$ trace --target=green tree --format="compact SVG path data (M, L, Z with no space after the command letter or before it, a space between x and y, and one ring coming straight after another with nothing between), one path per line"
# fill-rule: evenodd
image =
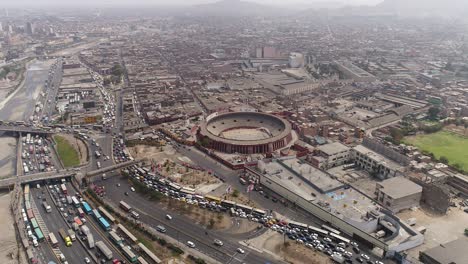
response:
M437 107L433 106L428 109L428 114L430 119L432 120L436 120L440 112L440 109Z
M233 197L239 197L240 192L238 191L240 190L234 189L233 193L232 194Z
M445 156L441 156L439 160L440 160L441 163L448 164L449 161L448 160Z

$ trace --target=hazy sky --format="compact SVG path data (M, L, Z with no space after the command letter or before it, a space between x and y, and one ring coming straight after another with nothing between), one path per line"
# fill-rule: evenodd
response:
M35 5L33 6L48 5L72 6L81 5L89 5L93 6L98 5L187 5L217 2L219 0L0 0L0 7L3 5L23 5L28 6ZM384 0L243 0L246 1L255 2L263 4L282 5L311 5L315 2L325 3L327 2L342 3L350 5L373 5L383 1Z

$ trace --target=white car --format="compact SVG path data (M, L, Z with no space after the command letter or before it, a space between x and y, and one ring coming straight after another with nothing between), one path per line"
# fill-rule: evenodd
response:
M237 252L241 254L244 254L245 252L246 251L241 248L237 248Z
M172 220L172 216L168 214L166 215L166 219L171 220Z
M361 254L360 256L362 256L360 257L367 261L370 260L369 256L365 254Z
M85 257L84 260L85 263L90 263L90 259L87 257Z
M189 246L191 248L195 248L195 244L191 241L187 241L187 246Z
M135 188L133 187L130 188L132 192L135 192Z

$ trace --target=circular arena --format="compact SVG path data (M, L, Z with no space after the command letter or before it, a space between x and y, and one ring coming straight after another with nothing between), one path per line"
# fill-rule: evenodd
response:
M268 114L256 112L231 112L217 115L205 122L201 125L198 134L198 140L206 147L219 151L227 153L240 153L244 154L265 153L269 153L286 146L292 141L291 128L291 124L282 118Z

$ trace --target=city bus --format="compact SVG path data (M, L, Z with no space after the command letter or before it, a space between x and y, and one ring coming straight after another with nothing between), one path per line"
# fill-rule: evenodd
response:
M76 208L80 207L80 203L78 199L74 196L72 196L72 200L73 204Z
M137 258L138 263L141 264L149 264L144 258L140 256L140 257Z
M34 230L38 241L40 241L44 240L44 236L41 230L39 229L41 228L35 228Z
M236 208L241 209L246 213L249 214L251 213L253 209L252 207L240 204L236 204Z
M293 221L289 221L288 225L292 228L298 228L303 230L307 230L308 229L308 225L306 224Z
M315 233L325 236L329 234L329 232L325 230L315 227L311 226L308 226L308 230L313 233Z
M170 183L168 186L169 188L175 191L180 191L182 187L175 183Z
M138 246L153 263L158 263L156 264L162 263L162 262L154 253L141 243L138 243Z
M267 212L266 214L266 211L259 209L255 209L257 208L253 209L252 214L257 216L262 217L266 216Z
M228 208L234 208L236 205L236 203L232 201L226 200L222 200L221 202L221 206Z
M84 213L91 214L93 213L92 210L92 209L87 202L82 202L83 210L86 212Z
M103 229L107 231L110 230L110 224L102 217L98 219L99 223Z
M120 207L127 212L129 212L131 209L131 207L125 202L124 201L120 201Z
M344 242L345 244L349 244L351 241L350 240L346 238L336 234L332 232L331 231L329 235L338 241L338 243L340 242Z
M109 233L109 236L114 243L118 245L122 244L123 240L120 236L118 236L116 232L113 230L112 229Z
M179 191L182 193L186 195L194 195L195 193L195 189L190 188L186 187L184 187Z
M100 220L98 219L102 217L98 210L97 209L93 209L92 212L96 220Z
M341 233L341 232L329 226L324 224L324 225L321 226L322 228L338 235L342 234Z
M136 263L137 261L137 255L132 252L128 246L125 246L121 245L122 248L122 252L123 250L125 256L129 259L130 263Z
M205 199L209 201L216 202L218 204L222 203L221 202L221 198L215 196L209 195L205 195Z
M107 220L111 223L115 223L115 218L109 213L101 206L99 206L98 209L105 218L107 218Z

